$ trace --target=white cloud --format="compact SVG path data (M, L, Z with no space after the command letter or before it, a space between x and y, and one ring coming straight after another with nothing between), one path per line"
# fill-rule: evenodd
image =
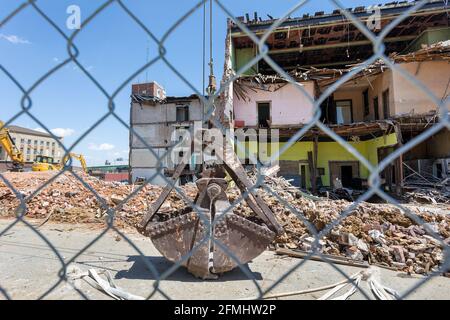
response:
M99 145L92 143L89 144L89 148L90 150L99 151L107 151L115 149L115 146L111 144L107 143L104 143Z
M3 39L13 44L30 44L32 43L27 40L19 37L20 36L14 35L10 35L0 34L0 39Z
M51 129L51 132L57 136L62 137L67 137L72 136L75 132L75 130L70 128L54 128L56 129Z
M67 137L72 136L75 132L75 130L74 129L66 128L56 128L50 130L55 136L60 137ZM36 128L33 130L45 133L49 133L47 131L41 128Z
M57 63L60 61L59 58L55 57L54 56L53 60L56 64Z

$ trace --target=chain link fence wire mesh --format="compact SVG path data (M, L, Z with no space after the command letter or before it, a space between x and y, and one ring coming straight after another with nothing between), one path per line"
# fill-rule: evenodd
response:
M163 291L161 284L175 272L202 246L211 240L235 261L248 279L252 280L257 292L257 299L262 298L270 293L314 256L318 256L352 284L356 280L350 276L320 251L320 241L345 219L350 216L359 205L376 195L399 208L403 214L425 229L428 235L439 241L444 251L444 259L439 268L401 294L400 299L405 299L418 290L434 277L440 276L450 268L450 251L442 236L430 228L422 219L383 190L380 175L392 162L443 129L450 130L448 111L450 96L443 100L435 95L426 85L394 63L385 53L385 37L399 24L430 1L418 1L411 7L406 10L376 36L365 24L336 0L326 1L341 11L345 18L364 34L373 44L373 55L326 89L318 99L312 96L289 74L270 57L268 47L266 43L270 35L287 19L311 1L300 1L260 36L256 35L240 20L233 16L224 1L214 0L214 5L232 21L258 47L258 54L239 70L225 77L216 93L206 97L192 84L188 76L182 74L168 59L165 45L167 41L182 23L206 4L206 0L197 3L168 29L162 38L158 39L122 0L110 0L103 3L88 17L82 21L81 28L69 34L60 28L41 8L38 0L29 0L21 3L0 22L0 29L16 18L26 8L30 8L53 28L67 45L68 58L61 62L44 74L28 88L22 85L17 79L13 70L9 70L0 63L0 70L17 88L23 95L19 107L20 111L6 122L6 127L22 116L28 116L56 140L67 155L98 126L108 119L114 119L139 140L158 160L158 171L132 192L115 208L111 208L105 199L98 194L96 190L83 180L83 176L71 169L72 160L60 171L29 195L25 196L1 173L0 178L13 193L20 203L16 209L16 218L10 225L0 231L0 238L19 224L24 225L40 238L53 252L60 264L60 269L54 281L38 299L47 298L61 283L68 283L77 291L81 298L88 299L85 293L68 280L68 267L109 232L113 231L123 239L139 254L155 281L146 299L152 299L158 293L168 300L178 298ZM156 62L162 62L198 96L202 103L208 107L206 118L210 118L214 113L221 95L226 91L229 85L260 61L265 61L278 75L294 86L314 105L315 112L312 120L294 135L289 140L276 154L272 155L272 160L276 160L313 128L321 130L356 158L370 173L369 184L370 188L347 208L339 217L320 231L296 208L264 182L264 178L259 165L257 180L250 192L261 189L275 198L303 222L314 239L311 252L269 287L263 288L252 273L244 266L228 248L208 233L190 253L161 274L144 254L123 231L115 226L116 213L156 178L163 178L167 184L175 184L172 180L164 175L163 161L173 150L169 149L166 154L159 156L143 137L116 113L115 99L120 92L128 89L133 79L146 70L150 70ZM321 104L340 87L361 71L379 59L426 95L440 110L439 122L395 151L375 166L355 148L321 121ZM79 60L80 52L77 47L77 38L102 11L106 10L113 4L117 4L131 19L125 23L134 23L154 41L159 49L154 58L137 70L129 75L117 89L109 93L102 85ZM90 192L107 212L107 225L98 235L70 259L66 260L51 241L35 226L26 219L27 204L43 190L64 174L70 174ZM34 113L32 94L42 84L68 64L75 64L108 101L103 115L70 146L63 145L38 115ZM185 193L182 188L174 185L175 192L195 211L206 226L210 225L209 219L198 206ZM231 212L246 198L247 194L242 194L226 211ZM12 298L2 285L0 279L0 294L6 299ZM220 121L213 117L214 126L221 129L225 133L226 129ZM366 299L372 299L369 293L357 285L357 289ZM238 143L236 147L244 151L245 146Z

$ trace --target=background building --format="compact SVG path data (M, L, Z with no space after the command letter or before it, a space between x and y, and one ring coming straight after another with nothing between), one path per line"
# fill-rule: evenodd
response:
M129 175L130 167L127 165L106 165L104 166L98 166L88 167L88 171L89 175L94 176L106 181L129 182Z
M33 163L37 155L41 155L53 157L56 163L60 163L64 155L64 151L59 144L50 134L13 125L8 127L13 140L19 149L23 153L26 163ZM6 162L10 161L9 157L0 145L0 162ZM59 141L63 144L63 138L59 136Z
M170 156L165 154L177 143L178 138L174 137L174 132L178 129L184 129L193 134L194 130L194 126L201 127L203 115L201 102L197 96L183 97L166 97L165 92L157 83L149 83L147 84L133 85L130 123L132 128L144 141L144 142L131 132L130 135L130 156L131 178L133 183L138 178L151 178L160 170L170 176L175 168ZM188 165L182 175L181 180L183 182L191 181L194 173L195 165L195 155L193 155L192 162ZM162 177L158 176L152 179L152 184L166 185L166 181ZM160 165L156 157L164 157ZM147 146L150 146L157 156L150 151Z

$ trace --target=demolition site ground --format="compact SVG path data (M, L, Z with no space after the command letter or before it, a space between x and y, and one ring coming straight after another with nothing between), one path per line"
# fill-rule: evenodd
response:
M109 271L116 284L124 290L138 296L147 297L151 294L158 276L164 274L164 280L158 283L162 292L156 292L151 298L196 299L242 299L259 297L255 283L248 278L249 273L264 291L277 284L267 295L281 299L316 299L324 295L323 291L298 295L294 292L335 284L361 271L370 270L377 273L377 279L384 285L395 290L400 294L409 293L407 299L449 299L450 285L449 273L443 272L427 281L418 288L408 292L442 265L450 239L450 208L448 203L436 203L428 204L410 203L404 205L411 213L421 218L424 224L419 224L393 205L362 203L319 241L317 250L324 256L307 256L317 246L311 226L320 232L342 215L352 202L313 197L293 187L284 178L268 175L264 182L277 193L283 201L260 189L264 201L268 204L285 231L283 235L276 238L268 250L248 264L223 275L216 281L203 281L195 278L182 267L167 274L173 265L156 250L150 239L139 234L135 229L142 217L162 191L162 187L147 185L124 204L123 200L139 187L115 182L107 182L79 173L80 177L101 197L108 206L116 210L114 225L135 245L144 253L145 257L156 269L157 275L149 270L143 259L127 240L111 230L95 241L105 228L108 209L71 173L63 173L27 202L25 220L45 236L69 265L67 272L77 271L84 272L90 269ZM110 297L79 278L57 284L62 266L54 250L24 223L20 222L0 236L0 286L5 292L1 298L37 299L53 286L58 285L44 298L49 299L75 299L83 297L74 288L93 299L104 299ZM4 175L25 199L57 173L44 172L40 173L5 173ZM0 233L12 224L20 203L13 191L0 184ZM172 192L155 217L155 221L164 221L193 211L178 194ZM244 201L233 209L234 213L257 223L261 223ZM371 298L369 284L363 281L351 299ZM185 195L193 200L197 190L195 185L186 185L181 188ZM232 203L239 198L239 190L231 184L226 193ZM433 230L440 238L432 237L426 229ZM92 245L79 255L77 254L94 240ZM298 264L302 266L283 278Z

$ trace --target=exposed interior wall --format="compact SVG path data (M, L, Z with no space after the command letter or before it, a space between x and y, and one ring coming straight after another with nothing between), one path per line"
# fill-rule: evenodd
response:
M353 106L353 116L355 122L375 120L375 108L378 108L379 120L384 119L383 100L383 92L389 89L389 116L401 115L412 113L420 114L435 110L437 108L423 90L421 90L404 78L398 71L387 70L379 75L371 77L365 77L358 79L354 85L349 83L337 90L334 94L334 100L352 100ZM417 62L397 64L398 67L408 72L415 77L431 90L438 99L442 99L450 95L450 63L445 61L429 61L425 62ZM370 113L365 117L364 110L363 92L367 87L369 91L369 107ZM374 99L378 96L378 106L374 106Z
M408 72L415 77L430 89L437 98L441 99L450 94L449 82L450 78L450 62L442 61L428 61L426 62L415 62L402 64L398 64L399 67ZM424 113L437 109L437 107L425 93L407 80L398 72L394 71L393 78L395 113L397 115L405 114L413 112L417 114Z
M430 138L428 142L427 143L429 154L432 158L437 159L450 158L450 132L449 130L445 130Z
M245 127L256 127L258 124L258 117L257 102L271 102L271 110L272 126L295 125L304 124L310 122L313 116L313 104L308 100L306 95L293 84L286 84L284 87L274 92L263 90L249 91L249 96L246 102L234 95L234 107L235 119L245 121ZM314 98L314 83L311 81L299 83L309 95Z
M375 79L370 81L369 88L369 98L370 112L365 120L375 120L375 108L378 108L379 112L379 120L384 119L383 102L383 92L389 89L389 100L390 110L389 114L391 117L394 113L394 90L392 82L392 70L387 70L376 77ZM374 106L374 99L378 96L378 106Z
M376 116L375 108L377 108L379 117L378 120L384 120L383 99L383 92L389 89L389 116L394 115L395 104L394 95L394 90L392 76L392 72L389 70L385 70L384 72L375 76L358 78L355 82L349 82L337 90L336 91L333 96L334 100L352 100L353 110L353 118L354 122L359 122L376 120ZM363 93L366 89L368 90L369 114L365 115ZM374 99L378 96L378 106L374 106Z
M428 139L424 142L416 146L406 153L405 160L433 159L445 159L450 158L450 130L445 129Z
M318 160L317 167L325 169L322 178L322 184L325 186L331 186L330 167L330 162L344 162L359 161L354 155L349 152L337 142L319 142L318 149ZM375 167L378 163L378 149L384 147L397 145L397 138L396 133L367 141L353 142L348 143L353 147ZM288 149L279 158L280 161L299 161L298 171L296 174L300 175L300 163L308 163L308 152L313 152L314 147L313 142L297 142ZM270 156L277 153L286 143L279 144L271 143L269 147L260 144L260 148L269 149ZM247 152L253 153L256 157L258 150L256 142L246 142ZM370 170L360 163L359 168L360 178L364 179L368 179ZM309 172L307 172L307 188L311 187L309 179ZM244 153L237 151L238 155L241 159L244 158Z
M346 89L334 92L334 101L343 100L351 100L352 102L353 122L364 122L364 107L363 90L359 88L353 89Z
M239 71L249 62L256 56L256 48L244 48L242 49L234 49L233 52L233 68L236 72ZM258 66L257 64L248 69L242 74L249 75L253 75L258 73Z
M408 51L410 52L414 52L422 48L422 45L430 45L441 41L445 41L449 39L450 39L450 28L436 28L438 29L433 29L427 30L420 35L410 46Z

